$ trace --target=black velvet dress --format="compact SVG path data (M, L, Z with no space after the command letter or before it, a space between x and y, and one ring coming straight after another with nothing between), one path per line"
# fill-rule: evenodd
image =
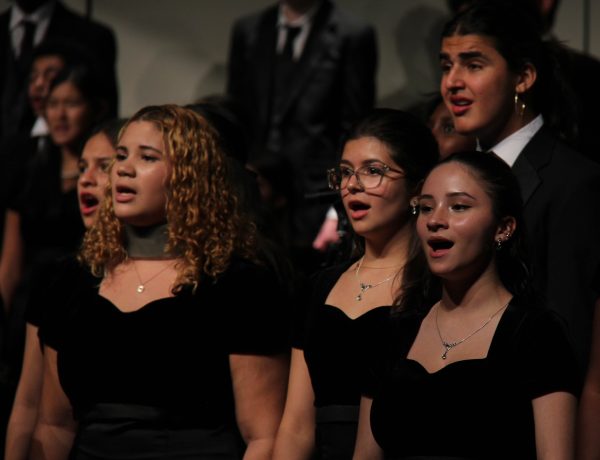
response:
M357 424L364 370L366 366L365 357L377 352L383 329L388 323L390 308L386 306L375 308L355 319L351 319L339 308L325 304L326 298L340 276L351 264L326 269L314 280L313 295L305 318L303 334L295 342L295 346L303 349L315 396L316 418L316 458L329 460L338 459L350 459L354 450L357 428Z
M81 268L69 267L54 291L63 293L59 309L44 310L41 328L42 341L57 351L60 382L71 403L79 426L71 457L75 459L241 459L245 448L236 426L234 398L229 363L229 354L269 355L287 352L289 345L287 311L288 304L273 275L264 268L238 260L215 282L207 281L199 285L195 293L187 290L173 297L154 300L135 312L124 313L108 300L98 294L99 281Z
M496 330L486 358L454 362L431 374L419 363L406 357L418 332L424 315L409 313L394 321L392 346L388 355L375 365L373 379L365 390L373 397L370 424L375 438L389 459L430 458L485 459L536 459L536 453L532 399L557 391L579 394L578 370L573 351L566 337L563 322L553 313L545 309L527 309L513 299L501 318Z

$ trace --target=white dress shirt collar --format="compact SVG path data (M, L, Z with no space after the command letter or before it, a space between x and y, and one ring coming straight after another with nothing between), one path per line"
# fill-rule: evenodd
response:
M512 167L521 152L531 139L539 130L544 124L543 116L540 114L526 125L501 141L489 150L493 151L497 155L503 159L508 164Z
M24 34L24 30L21 23L25 20L35 23L36 27L34 38L34 45L38 45L44 37L49 26L50 20L55 7L55 0L50 0L29 14L20 9L16 3L12 5L10 14L9 27L13 49L17 53L20 48L20 44Z
M293 48L293 54L294 60L298 60L302 54L308 38L314 17L319 9L321 2L319 1L303 15L291 21L286 18L284 14L282 5L279 6L279 9L277 25L278 30L277 49L276 47L278 53L282 52L285 42L287 33L286 26L299 27L301 30L294 41Z

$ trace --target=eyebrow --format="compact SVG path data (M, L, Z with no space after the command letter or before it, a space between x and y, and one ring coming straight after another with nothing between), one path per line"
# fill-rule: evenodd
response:
M465 192L452 192L447 194L446 193L446 197L452 198L455 197L467 197L472 199L476 201L478 199L477 198ZM423 194L418 196L417 197L418 200L425 199L433 199L433 196L428 194Z
M463 61L476 58L483 58L486 56L480 51L465 51L458 54L458 58ZM442 60L450 60L450 57L448 53L442 52L439 55L439 59Z
M149 150L159 154L162 155L163 153L162 151L154 147L143 144L139 146L139 149L144 150ZM116 151L117 150L128 152L128 148L120 145L116 147Z
M357 167L359 167L371 165L375 163L379 163L387 166L385 162L383 160L377 159L366 159ZM347 160L340 160L340 164L348 165L349 166L353 166L352 163Z

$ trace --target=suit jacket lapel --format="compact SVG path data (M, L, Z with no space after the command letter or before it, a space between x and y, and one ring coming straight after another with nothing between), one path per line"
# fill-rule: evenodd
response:
M330 1L324 0L319 10L316 14L310 33L301 57L297 65L297 71L291 82L291 86L284 104L282 106L281 117L288 111L292 104L300 95L303 88L321 59L328 53L337 40L336 28L337 20L331 12L333 6Z
M520 154L514 164L512 168L521 188L521 194L525 206L542 181L539 172L546 165L550 162L556 141L548 131L548 127L542 127L533 137Z

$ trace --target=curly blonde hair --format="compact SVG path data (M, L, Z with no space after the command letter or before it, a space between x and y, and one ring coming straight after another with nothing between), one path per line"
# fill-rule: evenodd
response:
M168 235L167 251L178 254L181 261L177 265L178 275L174 284L173 292L179 292L185 285L195 288L204 277L215 278L226 270L234 254L257 262L257 227L240 207L230 176L230 160L219 147L219 136L206 119L191 110L173 105L144 107L128 120L121 131L119 138L132 122L151 122L163 135L166 156L171 166L171 173L166 186L167 203L166 208ZM95 225L87 231L79 257L82 262L88 265L95 275L101 277L127 259L123 223L118 220L114 213L111 187L109 182Z

